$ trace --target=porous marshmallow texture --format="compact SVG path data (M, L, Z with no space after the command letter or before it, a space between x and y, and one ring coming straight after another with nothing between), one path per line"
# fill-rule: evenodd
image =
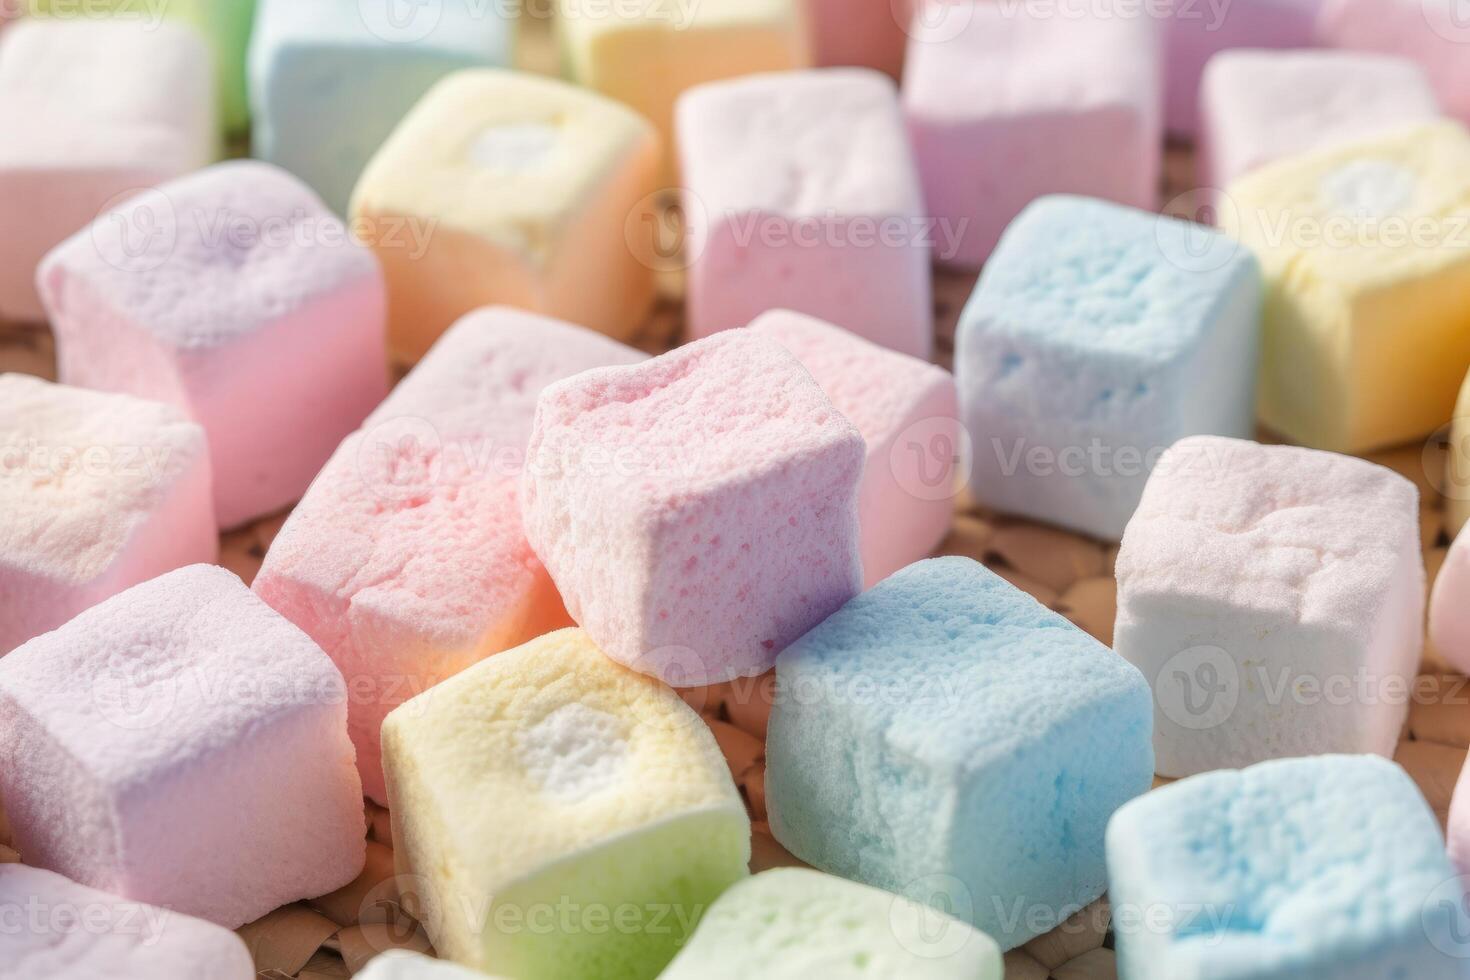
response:
M1150 788L1154 774L1148 684L1129 664L1062 618L972 560L942 557L913 564L856 598L780 655L768 737L766 789L772 834L796 856L822 870L934 904L971 923L1009 950L1050 929L1105 890L1103 831L1115 808ZM1022 903L1027 915L1005 914Z
M1427 73L1445 111L1463 122L1470 123L1470 65L1464 57L1464 46L1470 34L1462 15L1452 0L1322 0L1317 32L1320 42L1330 47L1403 56L1416 61Z
M310 639L255 597L232 573L216 566L194 565L165 574L119 594L0 659L0 789L16 845L28 864L58 872L82 884L236 928L284 904L333 891L353 880L363 868L365 851L361 788L346 731L346 691L339 671Z
M767 672L783 649L861 590L857 495L866 453L863 438L792 355L773 340L744 331L734 331L684 346L640 365L596 369L547 387L538 404L521 499L527 537L562 594L569 612L609 657L677 686L699 686Z
M1113 648L1141 670L1155 690L1155 747L1160 775L1178 777L1278 758L1336 752L1394 754L1408 700L1394 691L1411 690L1422 650L1425 579L1419 532L1417 488L1393 471L1356 458L1294 447L1201 437L1180 441L1161 458L1126 534L1117 560L1118 612Z
M1470 535L1462 531L1454 540L1435 580L1430 602L1429 641L1431 647L1441 659L1462 673L1470 673Z
M568 628L479 663L394 710L382 729L397 867L413 884L422 918L440 956L466 966L515 977L573 980L593 976L610 980L655 976L672 958L705 908L729 885L745 876L750 853L750 821L708 726L671 689L610 661L581 630ZM609 915L616 929L582 928L597 909ZM553 928L527 928L572 902L573 918L552 914Z

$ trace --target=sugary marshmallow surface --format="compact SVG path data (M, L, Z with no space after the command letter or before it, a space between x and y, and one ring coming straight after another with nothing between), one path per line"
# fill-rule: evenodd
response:
M0 141L0 318L41 321L45 315L35 286L36 267L51 248L92 221L105 206L127 195L203 166L215 157L217 140L211 60L206 43L189 28L173 23L150 25L133 19L28 18L7 29L0 43L0 118L4 118L4 139Z
M1367 141L1285 159L1230 184L1220 213L1222 228L1257 252L1266 282L1259 414L1262 423L1299 444L1355 454L1423 438L1449 419L1470 361L1470 252L1465 245L1470 213L1470 135L1457 123L1445 122L1396 131Z
M485 305L504 304L558 317L624 340L640 327L655 295L654 270L627 242L644 227L640 215L652 216L650 196L658 189L659 141L648 123L627 108L589 92L545 78L514 72L480 70L458 72L441 81L417 104L369 164L353 195L352 215L365 225L387 274L390 294L390 343L396 355L415 361L457 317Z
M1456 404L1453 420L1450 425L1450 437L1442 486L1445 494L1445 529L1450 536L1456 536L1470 521L1470 373L1464 382Z
M581 630L562 630L476 665L394 710L382 730L399 873L413 876L427 929L440 955L464 965L515 978L652 977L673 957L697 917L726 887L745 876L750 852L748 816L711 732L699 717L668 687L611 662ZM597 929L584 916L600 912L618 927ZM571 903L571 919L558 910Z
M412 952L400 950L391 950L377 956L355 975L360 980L486 980L486 974L465 968L453 963Z
M852 601L780 655L767 747L766 793L772 832L794 855L820 869L932 903L968 920L1008 950L1050 929L1105 890L1103 835L1108 818L1120 804L1148 790L1154 777L1148 686L1138 672L1098 642L969 558L939 558L913 564ZM1006 915L1020 901L1028 915Z
M1318 40L1329 47L1397 55L1415 60L1426 71L1446 113L1470 123L1470 64L1464 57L1464 45L1470 38L1470 30L1453 0L1322 0L1317 26Z
M1353 52L1240 50L1221 53L1209 63L1202 85L1202 144L1206 149L1199 162L1203 186L1221 188L1252 170L1298 153L1326 149L1376 136L1392 129L1435 120L1440 116L1437 100L1422 69L1407 59Z
M445 75L461 69L510 65L514 21L504 18L505 5L455 0L408 10L408 18L395 18L383 4L303 3L298 0L260 0L250 59L253 155L288 169L312 186L336 213L346 214L353 188L370 159L416 102Z
M858 501L864 581L867 587L932 552L947 533L954 508L955 468L960 444L957 395L953 377L940 367L876 346L839 327L791 311L777 310L758 317L748 329L783 345L812 374L839 412L858 428L868 449Z
M346 694L341 676L314 642L255 597L233 574L217 566L194 565L135 586L0 658L0 790L17 848L31 865L51 869L83 884L235 928L284 904L333 891L353 880L363 868L365 848L360 785L346 731Z
M253 587L270 605L308 633L338 664L354 693L347 712L367 796L385 803L379 744L382 719L394 706L481 659L571 623L555 588L524 537L518 501L519 476L538 395L545 385L590 368L642 360L643 355L590 331L520 311L498 308L471 313L452 328L356 433L344 441L274 540Z
M383 276L372 254L357 243L305 185L272 165L242 160L211 167L124 202L48 254L37 277L58 343L58 368L63 382L153 398L182 408L206 429L214 462L216 515L222 527L233 527L297 500L335 447L387 394Z
M1268 762L1242 771L1213 772L1158 789L1120 809L1107 831L1111 907L1127 909L1136 926L1116 929L1118 975L1133 980L1178 980L1183 977L1237 980L1378 980L1390 977L1443 980L1463 977L1466 920L1459 888L1434 815L1410 777L1394 763L1373 757L1339 755Z
M977 269L990 255L1006 226L1035 198L1054 193L1079 194L1153 210L1161 165L1160 46L1158 24L1146 17L1061 17L1043 0L1016 3L933 6L915 20L904 79L903 100L928 212L937 219L938 259L947 264Z
M1470 672L1470 535L1461 531L1454 540L1435 580L1430 602L1429 643L1441 659L1462 673Z
M771 308L791 309L830 321L885 347L927 359L932 347L933 321L929 238L915 169L892 82L876 72L860 69L824 69L752 77L703 86L687 94L678 105L678 139L683 168L690 336L698 338L745 324Z
M590 371L546 388L538 405L521 497L526 535L566 601L568 611L610 658L678 686L697 686L765 673L779 652L861 590L857 494L866 450L861 436L795 358L774 341L742 331L734 331L681 347L643 364Z
M1253 392L1259 349L1260 274L1249 253L1221 234L1201 226L1094 200L1057 196L1035 201L1008 229L960 318L954 359L964 421L973 442L972 492L982 503L1109 540L1120 538L1158 454L1183 436L1202 433L1248 436L1255 425Z
M109 596L177 567L216 559L218 544L213 510L209 459L203 431L176 410L159 403L52 384L26 375L0 373L0 657L28 639L55 628Z
M175 912L84 887L51 872L16 864L0 866L0 910L9 925L0 936L0 980L34 980L40 978L91 980L134 980L141 977L176 978L195 980L253 980L257 971L242 939L222 927Z
M775 980L804 980L816 976L838 980L865 980L872 977L901 977L910 980L1001 980L1002 955L992 939L967 924L900 896L804 868L777 868L735 884L710 907L693 936L659 980L740 980L753 976Z
M1118 604L1114 649L1140 669L1155 689L1155 747L1160 775L1175 777L1284 757L1338 752L1394 754L1422 650L1425 578L1419 534L1417 489L1394 471L1359 459L1311 450L1208 437L1181 440L1162 457L1128 528L1117 561Z

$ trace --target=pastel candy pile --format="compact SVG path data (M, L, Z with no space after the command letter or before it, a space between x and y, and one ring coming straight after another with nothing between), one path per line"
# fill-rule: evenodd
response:
M1117 561L1118 609L1114 648L1142 671L1156 690L1155 747L1160 775L1175 777L1283 757L1335 752L1394 754L1422 649L1425 579L1419 533L1417 489L1388 468L1350 457L1299 448L1199 436L1179 442L1162 457L1122 543Z
M1158 26L1146 17L1058 16L1056 7L1039 0L1010 3L933 5L915 21L903 89L903 101L929 214L939 220L939 261L976 269L989 257L1006 226L1034 199L1052 193L1082 194L1147 209L1154 207L1161 161L1161 58Z
M1027 515L1105 539L1118 540L1139 499L1151 468L1164 449L1186 435L1206 433L1248 436L1253 428L1253 384L1257 366L1260 276L1252 257L1231 240L1207 228L1093 200L1056 196L1033 203L1007 231L961 316L956 342L956 372L965 424L973 440L972 492L981 502L1004 511Z
M510 72L479 70L454 73L437 85L416 106L370 163L355 191L351 211L383 262L390 289L390 343L397 356L414 361L460 316L484 305L505 304L562 318L625 340L641 325L655 294L654 272L628 244L629 227L639 229L657 186L659 141L647 122L626 108L588 92L547 79Z
M241 939L218 925L87 888L50 872L21 865L0 865L0 910L6 914L7 928L0 936L0 979L17 980L32 978L85 978L89 980L133 980L140 977L169 977L196 980L252 980L257 975L250 954Z
M1264 424L1298 444L1344 452L1364 452L1425 437L1449 418L1470 361L1470 259L1464 232L1470 216L1470 134L1454 122L1403 129L1368 141L1285 159L1236 181L1225 190L1232 206L1221 211L1222 228L1257 252L1266 281L1259 415Z
M347 717L367 795L385 803L379 747L381 720L395 705L485 657L571 623L555 588L524 537L518 502L518 480L538 394L545 385L588 368L639 361L643 355L589 331L519 311L492 309L471 314L453 327L354 435L345 440L274 540L253 586L258 595L311 636L333 658L354 692Z
M354 879L365 863L361 790L345 728L345 689L340 675L316 645L249 592L233 574L215 566L195 565L169 573L121 593L0 659L0 790L17 848L31 865L53 870L86 885L235 928L285 903L330 892Z
M401 950L392 950L375 957L365 968L354 975L359 980L486 980L486 974L461 967L456 964Z
M610 658L678 686L699 686L767 672L782 649L840 607L861 588L857 494L865 455L864 441L792 355L765 337L737 331L691 344L640 365L597 369L546 387L538 404L521 496L526 535L566 601L568 611Z
M930 244L919 187L892 81L874 72L860 69L828 69L753 77L703 86L685 95L678 107L679 146L682 160L689 269L687 314L690 337L698 338L745 324L770 308L786 308L820 317L891 349L927 359L932 347Z
M514 22L505 18L506 5L455 0L394 17L389 4L303 3L298 0L260 0L250 66L254 155L284 167L310 184L336 213L346 214L354 185L374 153L423 94L446 74L460 69L510 65Z
M1107 847L1112 908L1133 910L1135 926L1116 930L1119 975L1134 980L1177 980L1182 977L1208 977L1214 980L1378 980L1389 977L1441 980L1463 977L1464 920L1460 891L1433 813L1407 774L1393 763L1372 757L1328 756L1270 762L1241 771L1213 772L1157 790L1121 808L1108 828Z
M186 410L208 433L215 478L216 513L221 527L231 527L284 507L298 498L336 445L386 394L383 280L375 260L298 180L268 164L242 161L217 165L122 203L48 254L37 277L58 343L58 369L63 382L157 399Z
M917 903L869 887L807 869L783 868L767 871L732 886L710 907L694 934L659 980L740 980L752 976L778 980L802 980L815 976L837 980L861 980L871 977L901 977L916 980L1000 980L1003 971L1000 951L989 937L966 924Z
M750 324L750 331L776 341L793 354L818 382L839 412L857 427L868 447L858 504L864 582L867 587L934 551L948 530L952 514L960 439L956 385L949 373L929 363L878 347L834 325L783 309L765 314Z
M1470 38L1470 31L1456 5L1448 0L1322 0L1317 32L1321 42L1337 48L1397 55L1412 59L1424 68L1446 112L1463 121L1470 122L1470 62L1464 58L1464 45Z
M1430 602L1428 643L1440 658L1462 673L1470 673L1470 536L1462 532L1454 540L1435 580Z
M178 412L159 403L56 385L16 373L0 375L0 656L32 637L56 628L89 607L133 585L183 565L214 560L217 550L209 461L203 432Z
M129 20L27 19L6 30L0 44L0 118L4 118L4 139L0 141L0 318L40 321L44 314L34 282L37 266L48 250L90 222L104 206L126 195L201 167L213 159L217 140L211 62L206 44L189 29L169 22L152 26Z
M705 906L745 873L751 849L748 816L713 737L700 718L670 689L613 663L579 630L562 630L476 665L393 711L383 726L383 741L398 867L414 881L426 926L439 954L463 965L518 978L653 977L672 958Z
M1202 138L1207 150L1201 162L1205 186L1222 187L1262 166L1305 151L1326 149L1378 135L1395 128L1434 121L1440 115L1437 100L1422 69L1407 59L1351 52L1321 51L1284 52L1244 50L1225 52L1210 61L1202 86Z
M1103 829L1116 807L1150 788L1153 776L1149 691L1139 672L1065 620L968 558L940 558L914 564L856 598L785 651L777 660L777 693L768 733L766 794L772 832L794 855L820 869L925 901L936 901L1010 949L1053 927L1105 891ZM1007 914L1019 901L1028 915Z

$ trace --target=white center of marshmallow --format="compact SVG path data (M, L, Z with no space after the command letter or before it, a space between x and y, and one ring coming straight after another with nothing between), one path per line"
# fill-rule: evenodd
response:
M513 173L527 172L545 165L559 142L559 133L556 126L544 123L516 123L491 126L481 131L470 145L468 155L475 165L487 169Z
M614 716L573 701L553 711L518 736L517 756L528 777L538 783L546 794L562 802L576 802L612 786L619 780L628 750L623 724Z
M1413 199L1417 181L1414 172L1382 160L1359 160L1341 167L1324 177L1320 185L1320 193L1334 210L1358 218L1379 219L1403 214Z

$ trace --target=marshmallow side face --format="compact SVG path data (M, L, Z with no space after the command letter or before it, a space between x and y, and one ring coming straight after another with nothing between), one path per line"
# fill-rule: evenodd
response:
M172 572L121 593L0 659L0 788L18 849L33 863L88 885L235 928L285 903L330 892L356 878L364 863L361 787L346 730L346 693L340 673L308 637L259 601L231 572L198 564ZM300 816L294 825L259 804L265 798Z
M1107 847L1112 907L1150 915L1152 923L1117 933L1118 974L1139 980L1172 980L1185 975L1240 980L1266 977L1363 980L1395 975L1441 980L1462 977L1465 920L1459 883L1445 853L1436 818L1408 775L1388 760L1358 756L1326 756L1265 763L1242 771L1213 772L1156 790L1122 808L1108 828Z
M1135 669L1094 640L972 560L943 557L914 564L850 602L777 658L777 694L768 732L766 793L772 832L793 854L822 870L943 906L1011 949L1047 930L1104 892L1103 833L1116 808L1152 784L1151 709L1147 684ZM1019 902L1049 915L1015 918L1001 912Z
M1450 429L1450 441L1446 458L1446 469L1443 477L1446 499L1446 532L1452 536L1457 536L1470 519L1470 374L1461 389Z
M1412 59L1426 71L1446 113L1470 124L1470 69L1462 56L1466 33L1453 4L1415 0L1322 0L1317 29L1319 43L1334 48L1395 55Z
M654 976L673 956L695 919L727 886L745 876L749 853L749 819L713 737L699 717L668 688L612 662L579 630L562 630L478 664L393 711L384 724L382 741L398 858L417 890L427 928L440 955L464 965L514 977ZM578 916L604 909L622 926L603 931L571 925L529 928L558 917L568 901Z
M1435 580L1431 597L1428 640L1431 646L1441 659L1463 672L1470 668L1470 536L1462 532L1455 539Z

